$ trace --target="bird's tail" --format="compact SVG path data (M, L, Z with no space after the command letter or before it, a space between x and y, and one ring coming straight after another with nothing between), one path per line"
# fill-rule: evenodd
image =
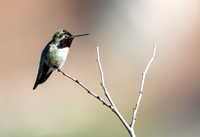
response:
M38 83L36 81L33 88L34 91L38 85Z

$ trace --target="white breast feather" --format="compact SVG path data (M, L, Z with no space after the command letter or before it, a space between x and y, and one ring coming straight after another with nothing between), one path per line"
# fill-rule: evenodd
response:
M59 68L63 68L62 67L64 64L66 60L69 50L69 49L67 46L66 48L58 49L58 50L60 57Z

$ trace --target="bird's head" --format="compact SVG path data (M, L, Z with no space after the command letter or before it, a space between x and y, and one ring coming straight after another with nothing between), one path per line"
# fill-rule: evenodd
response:
M88 34L73 35L64 29L62 30L60 30L55 33L53 37L53 41L56 42L58 42L62 40L63 39L67 39L72 40L76 37L85 36L90 34L86 33Z
M66 39L74 39L72 37L73 35L67 31L63 29L64 30L60 30L56 32L53 36L53 40L54 42L58 42L65 38Z

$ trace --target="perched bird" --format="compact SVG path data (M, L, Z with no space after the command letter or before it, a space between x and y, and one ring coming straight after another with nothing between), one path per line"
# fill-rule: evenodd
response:
M41 56L38 72L38 74L34 85L33 90L40 84L44 83L47 80L54 70L56 70L61 69L65 62L69 51L69 49L74 38L77 37L89 35L90 34L73 35L67 31L65 30L60 30L54 34L52 39L46 46L43 50Z

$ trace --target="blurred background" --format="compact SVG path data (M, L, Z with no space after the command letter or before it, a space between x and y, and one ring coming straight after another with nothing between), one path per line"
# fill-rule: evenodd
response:
M141 75L152 55L153 47L154 43L158 45L157 50L156 57L152 64L146 77L143 97L137 115L137 120L135 126L135 132L138 137L198 137L200 132L200 83L200 0L126 0L122 1L118 0L59 0L55 1L51 0L46 0L42 1L38 0L22 0L14 1L0 0L0 40L1 52L0 56L1 60L0 75L0 137L76 137L80 136L84 137L107 137L111 136L120 137L129 137L128 133L119 120L111 111L90 95L75 83L62 75L61 73L54 72L48 80L34 91L32 89L36 78L41 52L57 30L64 28L73 34L90 33L90 36L75 39L72 44L67 60L63 68L64 71L78 79L90 89L97 94L106 99L100 86L100 79L98 67L96 61L96 46L100 46L100 51L101 61L105 77L106 86L111 96L119 110L126 120L130 123L132 115L132 109L135 105L138 95L141 79Z

